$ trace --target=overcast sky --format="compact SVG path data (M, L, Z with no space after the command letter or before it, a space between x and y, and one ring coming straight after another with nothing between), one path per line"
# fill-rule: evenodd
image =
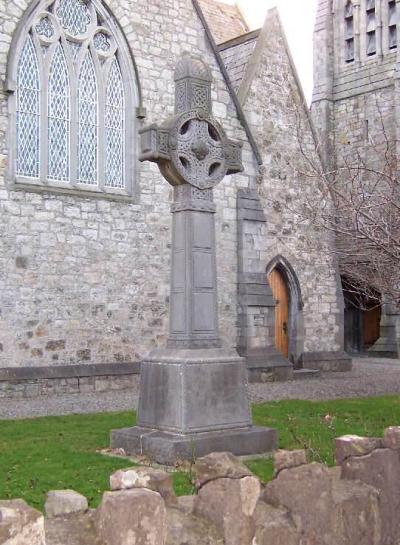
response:
M250 24L253 30L262 26L267 12L271 7L277 6L284 24L285 30L290 46L307 99L310 103L312 91L312 63L313 59L312 46L312 36L316 10L317 0L222 0L228 3L233 4L238 3Z

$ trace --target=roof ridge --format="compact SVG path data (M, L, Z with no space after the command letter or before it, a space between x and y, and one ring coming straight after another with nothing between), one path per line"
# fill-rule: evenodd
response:
M231 47L245 43L248 41L258 38L260 34L262 29L260 28L255 30L250 31L247 33L230 39L225 42L218 44L218 47L220 51L222 51Z

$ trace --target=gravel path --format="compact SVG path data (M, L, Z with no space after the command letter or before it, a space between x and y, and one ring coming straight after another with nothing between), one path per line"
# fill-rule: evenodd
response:
M250 384L250 397L253 402L272 401L283 399L299 399L318 400L386 395L387 394L400 394L400 360L363 358L353 358L353 371L342 373L322 373L319 378L307 380L298 380L290 382L266 384Z
M353 359L353 371L344 373L323 374L320 378L280 383L252 384L249 387L251 402L271 401L283 399L305 399L316 400L383 395L388 394L400 394L400 360L357 358ZM75 413L86 413L130 410L137 407L138 399L138 380L135 389L127 391L102 392L79 395L74 394L45 396L39 398L15 400L7 399L0 400L0 419L24 418L53 415L61 415Z

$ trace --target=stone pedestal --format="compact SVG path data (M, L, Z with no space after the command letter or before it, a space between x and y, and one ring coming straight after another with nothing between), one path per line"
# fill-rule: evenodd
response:
M238 456L244 455L269 453L277 448L278 434L276 430L262 427L253 426L245 428L239 428L193 434L174 434L160 431L155 429L137 427L127 428L113 431L111 437L111 448L123 448L128 455L147 455L151 459L159 463L172 466L178 461L188 460L192 461L213 452L230 452Z
M247 394L246 379L247 371L245 360L237 356L234 351L230 352L222 349L189 350L179 349L166 349L152 352L141 365L141 385L138 418L138 426L114 431L111 436L111 448L123 448L128 455L145 455L158 463L171 465L180 460L189 460L217 451L228 451L238 455L258 454L270 452L277 447L277 431L267 428L253 427Z
M226 175L242 171L241 145L227 138L223 129L212 117L211 98L211 72L201 61L184 58L178 65L175 73L176 93L176 115L160 126L153 125L143 129L141 159L157 162L163 175L174 188L172 247L171 293L170 302L170 332L167 346L148 355L141 366L141 383L137 427L112 431L111 442L112 448L123 448L129 455L144 454L158 463L173 464L177 461L205 455L213 451L230 451L236 454L252 454L268 452L277 447L277 434L274 430L253 427L247 393L247 371L245 362L234 350L223 349L219 335L215 231L215 208L212 190Z
M397 310L388 302L383 305L380 329L380 337L372 347L368 351L368 355L371 357L394 358L395 359L400 358L399 345L399 337L400 331L397 330L397 326L400 319L400 316Z
M151 353L142 364L141 373L141 393L139 407L138 425L142 427L153 428L172 433L196 433L251 426L251 418L246 386L246 364L234 351L230 352L220 349L190 350L164 349Z

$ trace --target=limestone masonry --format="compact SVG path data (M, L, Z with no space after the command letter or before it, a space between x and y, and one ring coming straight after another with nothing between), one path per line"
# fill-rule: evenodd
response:
M318 163L337 155L347 140L361 148L366 118L370 132L379 131L374 100L379 98L383 118L393 119L396 50L393 42L383 41L375 56L361 55L365 44L354 44L354 62L343 59L343 26L345 2L320 0L316 31L316 83L311 117L305 102L277 11L269 10L263 29L251 33L241 13L234 7L209 0L167 0L163 1L123 0L57 0L53 2L16 0L1 2L0 75L2 81L0 125L1 150L0 165L0 396L28 396L50 391L86 391L127 386L147 353L167 343L173 193L154 164L139 162L139 129L174 115L174 68L184 54L203 60L211 69L213 114L231 139L241 143L244 171L225 178L215 189L219 332L224 347L235 347L247 363L250 380L273 380L292 377L294 367L333 370L349 369L351 362L344 350L344 303L339 271L329 233L317 231L299 215L302 202L319 193L315 183L303 178L305 153Z

